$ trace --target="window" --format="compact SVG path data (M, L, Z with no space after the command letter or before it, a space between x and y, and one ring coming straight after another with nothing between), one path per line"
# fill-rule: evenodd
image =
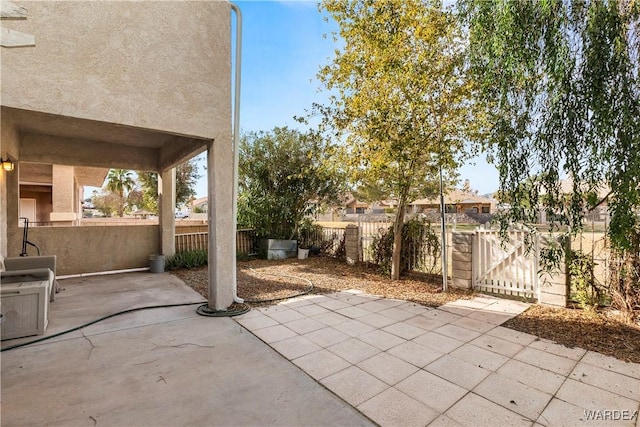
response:
M482 213L485 214L491 213L490 212L490 207L488 206L484 206L480 209L482 209Z

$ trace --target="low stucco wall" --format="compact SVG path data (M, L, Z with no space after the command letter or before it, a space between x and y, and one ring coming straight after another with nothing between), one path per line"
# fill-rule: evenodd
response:
M158 226L139 226L45 227L33 227L29 229L29 240L39 246L43 255L57 255L57 275L63 275L76 274L145 267L149 267L149 255L159 253L160 247L160 242ZM9 256L16 256L21 252L22 238L22 229L17 233L12 233L9 251ZM28 248L29 254L36 254L35 248Z

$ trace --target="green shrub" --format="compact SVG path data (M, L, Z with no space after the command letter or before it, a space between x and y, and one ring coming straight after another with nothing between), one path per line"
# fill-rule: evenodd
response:
M410 269L417 270L429 273L433 273L437 272L440 255L440 245L439 238L432 229L430 223L418 218L409 221L404 224L402 234L403 233L401 255L401 273ZM374 262L378 267L381 273L385 274L389 274L391 270L394 234L393 225L385 231L374 237L371 245Z
M208 264L208 250L198 249L200 250L192 250L179 252L167 258L166 266L165 270L171 270L183 268L196 268L204 266Z
M591 257L578 250L579 251L571 251L570 258L568 266L573 293L573 297L580 305L584 309L594 310L603 303L605 292L597 283L594 276L594 271L595 263Z

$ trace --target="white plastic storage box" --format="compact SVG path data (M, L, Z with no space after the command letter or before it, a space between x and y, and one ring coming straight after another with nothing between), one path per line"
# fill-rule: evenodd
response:
M48 324L49 292L50 281L31 281L33 282L2 283L0 287L0 311L3 316L0 320L1 330L1 339L3 340L43 334Z

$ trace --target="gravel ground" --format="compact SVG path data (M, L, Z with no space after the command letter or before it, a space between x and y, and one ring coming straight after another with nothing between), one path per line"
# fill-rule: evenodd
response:
M246 300L270 300L282 298L309 290L309 281L313 284L312 293L322 294L349 289L357 289L370 294L406 300L433 307L462 298L470 298L473 294L459 290L441 291L441 278L422 275L411 275L395 282L365 266L350 266L342 261L324 257L314 257L304 260L291 259L274 261L256 260L237 263L238 295ZM640 325L624 323L614 312L591 313L578 309L555 309L534 305L530 309L502 325L510 328L555 341L569 347L576 346L615 357L622 360L640 363ZM208 280L207 267L196 269L171 271L206 298L208 290ZM269 305L275 302L269 301L250 305Z

